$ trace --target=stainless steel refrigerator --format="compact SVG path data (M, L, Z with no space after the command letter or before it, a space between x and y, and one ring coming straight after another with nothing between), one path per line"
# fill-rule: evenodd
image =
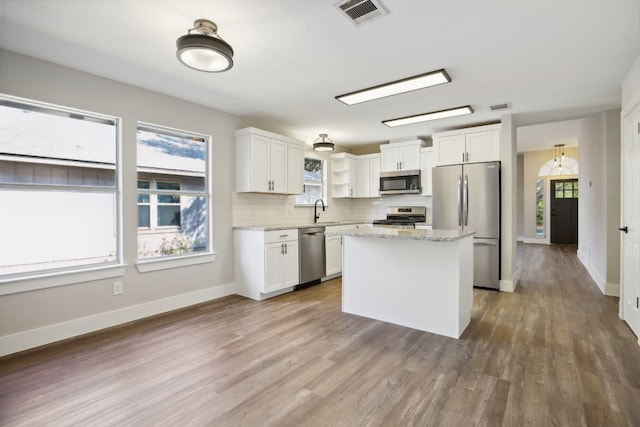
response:
M500 257L500 162L480 163L434 167L432 173L433 183L432 198L432 224L434 229L467 229L475 231L474 242L474 286L499 289Z

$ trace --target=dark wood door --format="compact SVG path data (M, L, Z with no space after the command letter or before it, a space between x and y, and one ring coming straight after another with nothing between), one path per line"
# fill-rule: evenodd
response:
M568 180L556 180L552 181L551 190L551 235L550 239L551 243L564 244L578 244L578 179L570 179Z

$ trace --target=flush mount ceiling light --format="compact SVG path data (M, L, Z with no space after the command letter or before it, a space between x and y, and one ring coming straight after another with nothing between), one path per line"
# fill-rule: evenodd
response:
M420 89L445 83L451 82L451 79L444 69L439 70L419 75L361 90L338 96L336 96L336 99L348 105L353 105L359 103Z
M387 126L392 127L421 122L453 117L462 115L471 114L474 112L471 106L465 106L450 109L427 113L395 119L386 120L381 122Z
M313 150L316 151L322 151L320 152L333 151L334 149L334 143L328 138L328 134L319 134L319 137L314 141L313 146Z
M177 48L177 57L179 61L188 67L199 71L210 72L222 72L230 69L233 65L233 50L230 45L217 35L217 26L214 22L204 19L199 19L194 22L194 28L188 30L188 34L180 37L176 42ZM192 30L200 34L191 34Z

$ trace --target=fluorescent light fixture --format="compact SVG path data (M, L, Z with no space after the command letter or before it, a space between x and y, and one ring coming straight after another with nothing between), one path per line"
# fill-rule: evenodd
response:
M359 103L420 89L441 84L450 82L451 79L444 69L439 70L419 75L361 90L338 96L336 96L336 99L348 105L353 105Z
M471 106L466 106L432 112L411 116L383 121L382 123L390 127L412 124L420 122L435 120L469 114L474 112Z

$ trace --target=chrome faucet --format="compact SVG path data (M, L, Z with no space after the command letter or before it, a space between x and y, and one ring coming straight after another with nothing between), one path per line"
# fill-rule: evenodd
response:
M320 216L321 215L317 214L317 206L318 202L321 202L322 206L322 210L323 212L325 211L325 207L324 203L322 199L319 199L315 201L314 206L314 223L316 223Z

